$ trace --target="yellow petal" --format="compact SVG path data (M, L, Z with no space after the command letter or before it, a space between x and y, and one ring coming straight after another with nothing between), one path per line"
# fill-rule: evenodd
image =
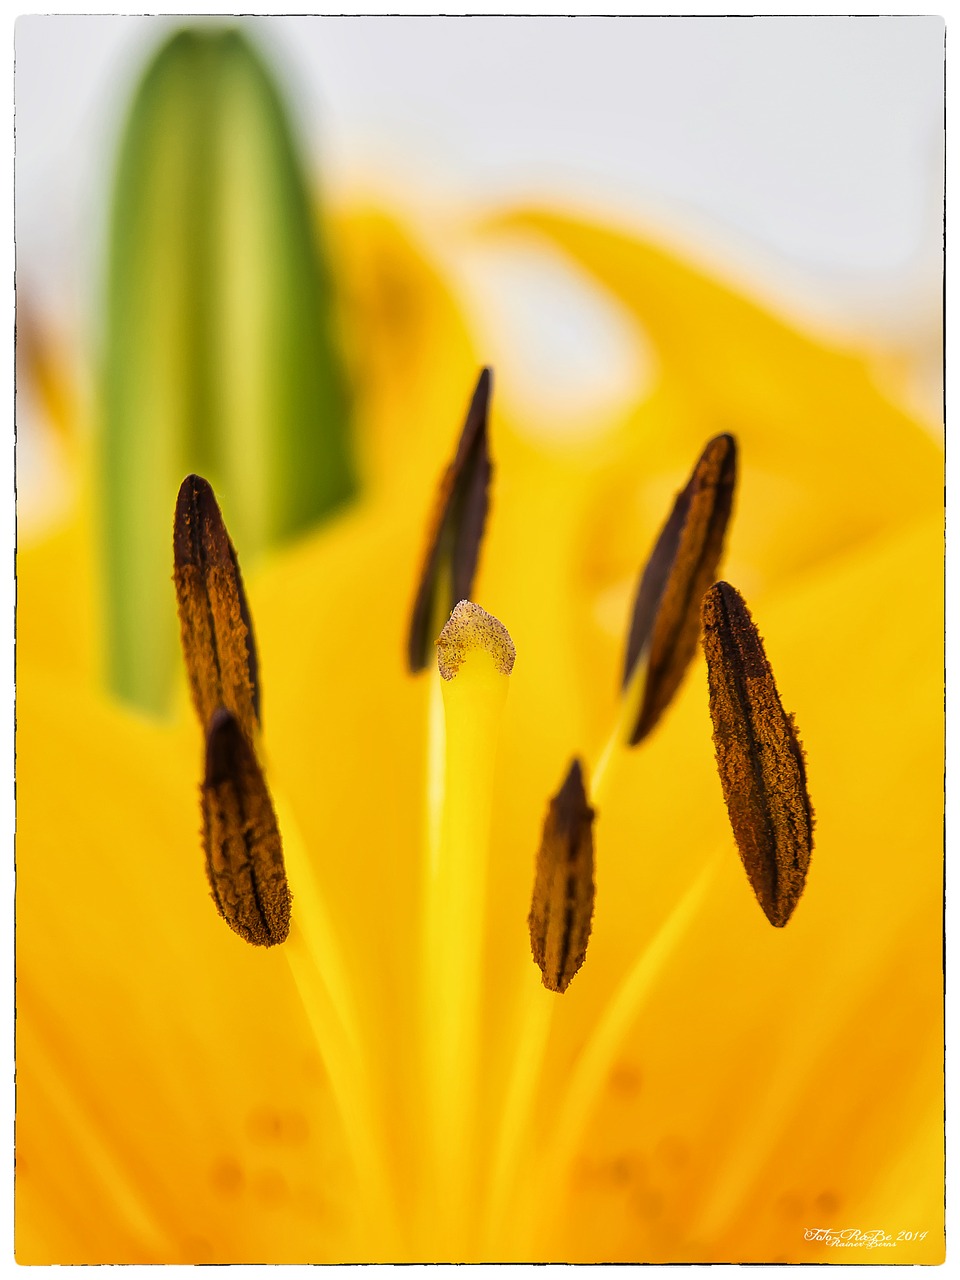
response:
M661 380L652 400L660 409L655 430L648 430L648 406L640 405L631 428L644 450L642 474L655 476L665 455L680 473L708 436L724 429L737 435L745 462L740 494L752 497L760 524L734 525L751 544L763 532L763 552L753 549L759 566L783 576L869 538L890 523L936 507L942 486L940 451L929 431L882 395L864 358L806 335L727 284L649 240L604 226L536 209L519 209L499 215L490 227L495 232L548 238L622 302L643 326L660 360Z

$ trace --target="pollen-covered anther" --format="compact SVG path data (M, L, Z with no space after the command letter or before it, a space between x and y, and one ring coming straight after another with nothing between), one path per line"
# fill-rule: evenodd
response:
M713 736L724 798L740 856L758 901L773 926L786 925L803 891L812 849L813 813L808 795L804 757L792 717L784 711L759 633L739 593L724 581L711 586L702 603L703 645L707 661Z
M214 713L206 739L205 777L201 790L207 874L216 906L230 927L251 944L269 946L283 942L289 933L291 897L287 883L279 830L271 799L259 763L237 719L222 707Z
M440 481L428 535L408 636L408 665L411 672L420 672L429 666L431 650L439 626L457 601L471 596L478 563L489 502L489 491L492 469L488 445L487 426L492 374L488 367L481 371L470 403L455 455Z
M562 994L583 964L591 929L595 895L593 833L594 812L587 802L582 767L578 759L574 759L560 790L551 800L545 821L537 861L529 924L533 956L542 973L543 986Z
M628 690L638 662L645 656L646 672L642 688L634 692L639 696L628 742L634 746L650 733L676 693L697 647L701 596L716 578L732 507L737 471L737 449L735 439L726 433L708 441L684 489L678 495L642 575L634 606L624 668L623 689Z
M505 626L496 618L469 600L461 600L455 607L436 642L439 672L443 679L449 681L455 677L472 651L488 653L498 673L509 676L514 666L516 654L515 646Z
M174 525L174 579L178 602L182 646L192 697L205 732L217 707L225 707L234 714L251 740L260 714L256 647L237 557L209 482L192 474L183 481L178 495Z

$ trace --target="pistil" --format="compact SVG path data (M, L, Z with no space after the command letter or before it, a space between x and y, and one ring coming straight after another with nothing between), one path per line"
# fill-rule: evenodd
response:
M466 603L472 595L487 515L492 471L487 430L492 374L486 367L479 375L452 460L439 480L407 637L407 665L412 674L424 673L428 685L421 943L420 1032L423 1105L432 1122L425 1143L421 1134L417 1141L426 1158L422 1174L425 1239L437 1228L434 1206L439 1206L453 1248L452 1220L464 1211L467 1129L475 1085L479 1007L479 959L483 921L482 902L495 726L502 700L496 681L504 682L503 672L484 693L483 665L488 659L481 644L451 695L448 686L455 672L443 668L444 659L453 659L461 624L479 628L483 611ZM460 621L447 631L451 613ZM439 636L446 636L437 662Z
M478 1071L482 960L487 864L495 765L501 717L515 655L511 639L501 623L476 605L464 600L457 606L436 642L445 720L445 751L441 836L435 874L429 879L425 908L421 1014L424 1078L423 1102L429 1130L427 1137L431 1157L426 1204L435 1206L434 1233L439 1232L441 1256L462 1260L471 1235L471 1205L476 1199L474 1121L479 1075Z

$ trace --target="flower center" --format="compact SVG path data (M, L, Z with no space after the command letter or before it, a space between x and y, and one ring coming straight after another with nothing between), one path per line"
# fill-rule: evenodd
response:
M695 653L702 620L717 757L733 831L752 886L771 924L785 925L803 890L810 853L812 820L802 754L791 718L783 711L759 637L737 592L716 577L733 500L737 454L730 435L710 440L674 505L640 579L628 634L621 700L610 737L591 775L576 753L547 809L535 870L528 930L541 983L531 968L522 996L523 1017L488 1153L477 1127L484 1087L481 1033L488 861L498 741L515 650L506 626L469 599L481 551L491 469L486 433L491 374L482 371L455 456L442 479L408 634L408 667L430 681L417 988L415 1077L401 1093L416 1122L417 1155L403 1179L414 1183L415 1221L400 1225L398 1185L391 1173L381 1073L363 1033L354 992L311 860L282 796L270 797L259 760L260 704L256 649L237 559L209 484L191 475L180 488L174 534L175 570L185 661L206 744L202 810L208 874L218 910L244 940L268 946L281 943L329 1075L356 1170L366 1218L390 1258L532 1257L560 1202L580 1140L629 1028L705 901L716 863L709 864L644 946L601 1012L570 1070L539 1152L529 1149L538 1089L549 1066L550 1036L559 1001L584 963L594 922L595 860L604 856L598 798L610 784L613 762L646 739L674 696Z

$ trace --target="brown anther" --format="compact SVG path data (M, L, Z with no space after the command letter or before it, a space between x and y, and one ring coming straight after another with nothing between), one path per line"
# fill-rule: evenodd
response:
M286 879L280 835L269 792L254 753L236 717L222 707L213 714L206 739L206 760L202 799L207 874L216 906L230 927L252 945L270 946L283 942L289 933L291 897Z
M488 410L492 376L490 368L483 368L475 388L454 458L442 476L430 526L417 593L412 611L408 642L408 663L410 671L415 673L425 669L431 662L439 617L441 625L457 601L471 596L488 508L488 491L492 471L487 438Z
M813 813L808 795L804 757L792 717L784 711L759 634L738 591L721 581L708 590L702 604L703 644L707 662L714 744L724 797L740 856L758 901L771 924L781 928L787 923L803 891L812 848Z
M634 746L650 733L676 692L697 647L701 597L716 578L733 501L737 466L737 445L732 435L719 435L707 444L684 489L679 493L642 575L634 606L624 668L623 687L628 687L638 660L647 653L647 669L643 693L629 743Z
M544 825L537 861L529 924L533 956L541 970L543 985L550 990L563 993L584 962L591 927L594 904L594 857L592 828L594 813L587 801L580 761L574 758L560 791L551 799Z
M184 479L177 498L174 528L174 580L177 594L182 645L193 701L205 732L216 709L223 705L235 715L251 741L260 715L257 657L251 622L237 559L209 482L193 474Z

